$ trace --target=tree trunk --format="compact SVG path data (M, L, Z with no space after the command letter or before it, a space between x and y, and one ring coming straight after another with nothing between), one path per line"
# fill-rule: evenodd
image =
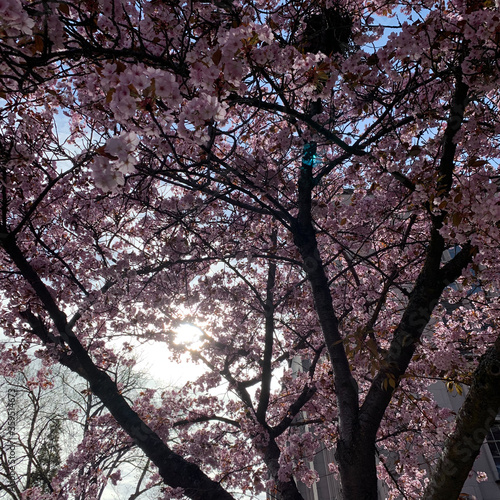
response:
M351 372L344 346L344 340L339 330L339 323L334 308L327 275L319 252L312 215L312 191L314 184L312 169L316 150L316 143L308 143L305 147L298 183L298 197L299 213L292 226L294 242L302 257L306 274L311 287L315 308L332 365L339 416L339 437L336 454L339 467L344 500L377 500L377 483L374 442L363 438L360 432L359 415L358 386Z
M359 433L351 443L344 439L339 439L336 452L336 458L339 468L342 487L342 496L343 500L378 500L378 495L377 474L376 470L375 451Z
M474 373L472 385L456 419L455 429L446 441L444 450L431 476L429 484L424 493L424 500L456 500L459 495L483 443L500 410L500 336L496 342L481 358L478 366Z

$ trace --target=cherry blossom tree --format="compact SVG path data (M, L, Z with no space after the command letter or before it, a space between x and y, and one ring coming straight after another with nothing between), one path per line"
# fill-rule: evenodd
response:
M497 341L499 261L498 89L500 13L491 1L249 1L34 1L9 0L0 5L1 174L2 178L0 235L3 332L17 344L5 344L1 352L4 372L11 375L28 363L31 347L47 364L60 363L84 378L115 420L124 441L132 439L157 468L168 498L223 499L266 490L280 499L301 499L295 480L311 485L317 478L308 465L318 443L337 449L331 473L338 474L345 499L377 499L377 478L386 483L391 497L422 498L443 498L452 482L458 493L482 441L463 443L470 430L487 429L500 407L498 398L481 399L498 391L500 362ZM207 368L204 376L183 388L129 400L110 374L130 350L130 338L168 343L174 360L186 352ZM471 387L453 432L453 414L435 404L427 386L438 379L454 390ZM180 345L175 331L183 322L198 326L203 334L197 346ZM122 351L111 347L110 338L124 340ZM450 437L441 459L438 446Z

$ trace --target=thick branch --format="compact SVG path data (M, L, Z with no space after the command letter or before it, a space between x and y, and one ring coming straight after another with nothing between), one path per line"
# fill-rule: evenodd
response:
M294 241L301 254L307 276L311 286L316 310L330 357L333 369L340 416L340 433L347 441L357 432L358 402L358 395L357 384L352 376L339 329L339 323L334 310L328 281L318 248L311 212L312 206L312 190L314 185L312 171L313 157L315 153L315 144L311 143L306 145L298 183L298 196L299 214L292 227Z
M465 244L462 249L451 261L440 269L442 256L445 246L445 242L440 232L446 213L441 211L436 214L431 212L432 225L429 245L427 249L425 262L409 298L408 304L393 337L390 348L379 373L374 380L361 409L362 414L360 418L364 429L374 440L378 428L394 391L408 367L419 340L430 320L432 312L438 303L444 289L458 278L472 259L473 250L469 244ZM463 122L465 108L468 98L468 87L462 82L460 73L458 74L450 112L443 138L443 145L436 186L438 196L447 196L452 186L453 173L455 165L454 160L456 149L455 137Z
M268 102L260 99L244 98L237 96L232 96L229 100L232 102L240 104L245 104L260 109L268 111L273 111L277 113L281 113L300 120L332 142L338 146L347 153L361 156L367 153L364 150L350 146L338 136L315 121L309 115L287 107L275 102Z
M471 262L473 252L469 244L465 245L462 249L447 266L439 270L439 264L444 244L438 233L434 230L426 261L413 290L410 295L409 301L401 320L394 334L393 340L379 372L375 378L362 406L360 420L366 431L375 439L377 430L394 391L409 365L415 351L417 344L430 320L432 312L438 303L444 289L461 275L462 271Z
M266 302L264 306L265 310L265 338L262 369L262 374L261 391L256 412L256 418L259 423L264 424L266 419L266 415L269 404L272 376L272 361L274 334L274 311L273 292L275 283L276 271L276 263L272 261L269 265L267 284ZM277 232L273 231L271 242L276 245L277 237Z
M2 242L2 246L16 265L23 276L30 284L45 307L63 341L71 350L71 364L64 355L60 357L60 362L76 372L87 380L93 393L100 399L120 425L158 468L165 483L174 488L184 488L185 495L195 500L233 500L232 496L222 488L220 484L210 479L194 464L187 461L172 451L150 427L146 425L136 412L130 407L115 383L108 374L96 366L83 346L70 329L65 315L59 308L45 285L17 246L13 238L5 238ZM46 331L41 330L41 321L33 321L34 316L25 315L33 330L44 341L51 340Z
M271 429L272 435L273 437L277 437L285 431L291 426L293 421L296 416L301 410L306 403L312 398L317 391L317 388L306 385L299 396L296 400L290 407L286 415L279 424Z
M217 421L221 422L240 428L240 424L236 421L231 419L214 415L207 415L205 416L200 416L186 419L177 421L173 424L173 427L183 426L187 425L191 425L197 423L201 423L213 421Z

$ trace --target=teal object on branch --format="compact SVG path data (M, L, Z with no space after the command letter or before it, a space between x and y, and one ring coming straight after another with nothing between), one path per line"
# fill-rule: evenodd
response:
M302 161L303 167L305 166L313 168L317 153L317 146L316 142L309 142L304 145L303 150L303 154Z

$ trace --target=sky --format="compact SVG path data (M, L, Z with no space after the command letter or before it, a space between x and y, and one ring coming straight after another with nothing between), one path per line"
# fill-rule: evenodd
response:
M138 361L135 369L148 377L161 384L172 386L182 387L189 381L194 380L203 374L205 370L204 366L198 363L192 362L187 354L181 357L182 362L178 363L170 360L170 351L167 345L163 342L149 341L146 343L138 345L133 349ZM191 325L182 325L178 330L177 338L179 343L195 344L199 336L200 332L197 328Z

